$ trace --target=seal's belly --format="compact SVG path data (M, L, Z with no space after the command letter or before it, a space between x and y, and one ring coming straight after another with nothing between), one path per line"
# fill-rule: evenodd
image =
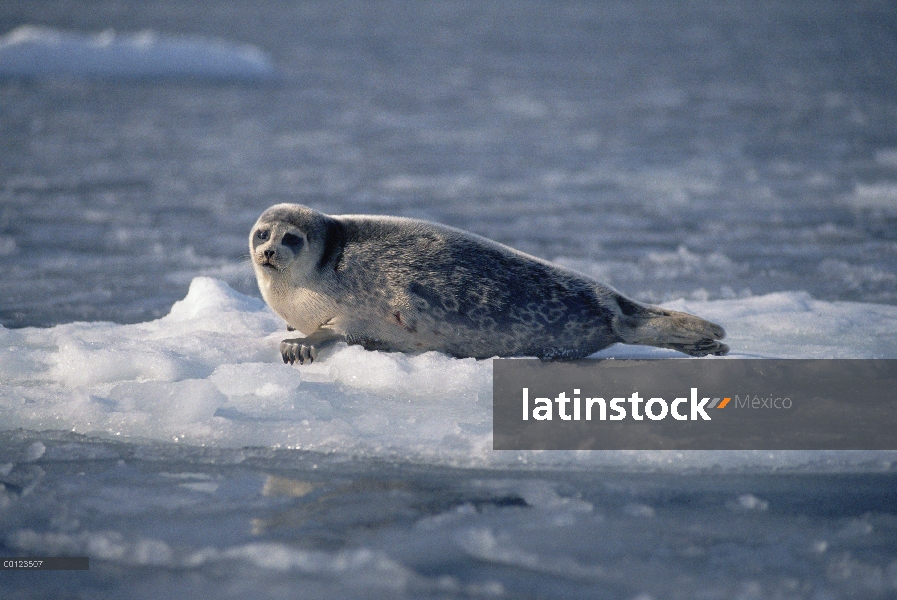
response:
M479 314L471 318L455 313L444 314L431 308L428 312L394 309L369 319L359 319L347 327L346 336L349 344L359 344L367 349L404 352L440 351L450 355L483 358L502 356L580 357L588 355L619 341L609 327L602 327L600 318L588 323L572 321L557 320L549 324L508 320L500 314L488 315Z

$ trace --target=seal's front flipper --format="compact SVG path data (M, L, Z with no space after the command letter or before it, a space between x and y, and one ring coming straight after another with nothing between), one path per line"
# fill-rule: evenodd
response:
M317 351L313 345L306 344L306 338L298 338L296 339L287 339L282 341L280 345L280 350L284 363L294 364L297 360L300 364L304 364L306 360L312 362L317 356Z
M676 350L692 356L700 357L708 355L726 355L730 349L727 345L718 341L726 336L724 329L720 326L690 314L651 306L643 306L627 300L618 302L623 313L615 320L614 327L622 342L629 344L640 344Z
M287 339L282 341L280 345L280 350L284 363L294 364L296 361L303 365L306 361L310 363L317 358L319 351L339 341L345 341L345 337L341 334L329 329L319 328L310 335L304 338Z

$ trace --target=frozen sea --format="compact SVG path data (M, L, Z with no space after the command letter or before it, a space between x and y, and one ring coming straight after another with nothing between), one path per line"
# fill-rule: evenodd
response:
M395 598L828 599L897 597L897 452L498 452L491 449L491 362L371 352L342 345L301 368L282 365L277 348L285 326L260 300L248 262L247 233L260 212L274 202L301 202L327 213L372 213L421 217L466 229L599 278L637 299L691 312L725 325L734 358L897 358L897 5L888 1L488 2L104 1L0 2L0 555L90 556L89 572L0 572L1 598ZM595 358L675 358L671 351L615 345Z

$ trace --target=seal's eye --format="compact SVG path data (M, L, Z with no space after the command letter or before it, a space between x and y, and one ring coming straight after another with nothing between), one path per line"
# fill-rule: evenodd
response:
M299 250L302 246L303 242L302 238L292 233L288 233L283 236L282 240L282 244L288 247L295 252Z
M269 239L270 235L269 231L265 230L258 230L256 234L256 236L259 240L264 241L268 239Z

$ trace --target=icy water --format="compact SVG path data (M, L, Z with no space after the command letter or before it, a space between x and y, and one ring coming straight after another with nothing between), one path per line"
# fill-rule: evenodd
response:
M426 354L414 358L340 346L313 365L290 369L278 362L284 324L259 301L247 260L247 231L262 210L274 202L301 202L327 213L374 213L421 217L464 228L597 277L636 298L694 312L725 325L734 357L897 358L897 11L891 2L739 2L228 2L9 2L0 4L0 87L0 554L91 556L90 572L2 573L1 597L215 598L528 597L549 598L891 598L897 595L897 452L496 452L491 450L491 363ZM599 356L673 358L672 351L617 346ZM44 71L26 65L35 52Z

